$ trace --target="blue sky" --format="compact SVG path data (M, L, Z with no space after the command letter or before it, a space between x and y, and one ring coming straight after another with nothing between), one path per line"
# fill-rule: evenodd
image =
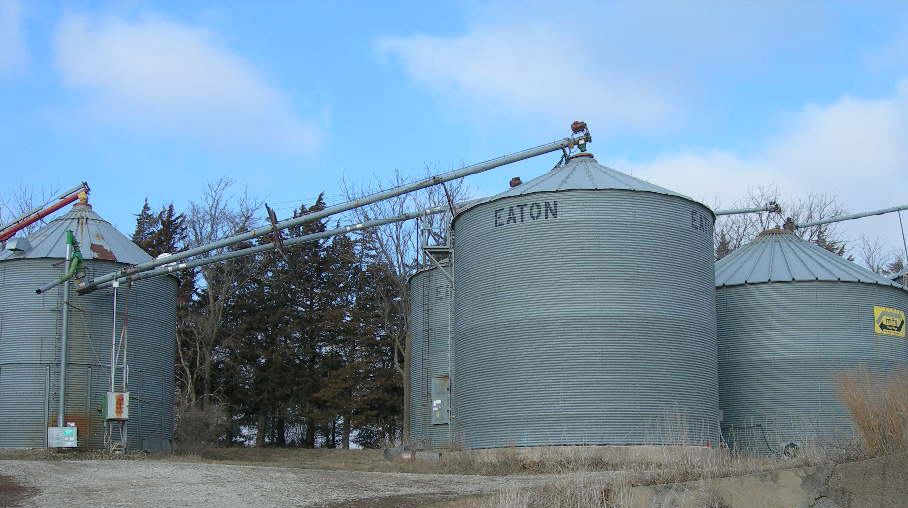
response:
M341 178L356 182L393 174L422 175L426 166L442 171L564 137L572 120L587 120L595 139L590 148L601 162L715 205L728 206L757 185L776 185L789 197L813 192L835 194L852 211L908 203L908 6L901 2L605 2L537 3L515 2L33 2L0 0L0 147L5 187L68 188L87 179L96 210L126 233L133 231L135 215L146 195L154 207L171 200L178 208L199 197L204 183L227 175L289 216L292 206L323 191L337 202ZM554 154L469 178L480 196L502 190L511 176L534 177L552 167ZM842 230L854 242L862 235L882 238L890 250L902 249L897 216L849 222Z

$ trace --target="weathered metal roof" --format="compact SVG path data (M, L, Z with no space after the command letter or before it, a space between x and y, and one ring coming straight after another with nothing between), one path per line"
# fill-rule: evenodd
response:
M84 260L95 259L131 264L137 264L153 259L149 255L92 210L91 205L84 203L77 203L64 215L53 220L46 226L27 238L31 248L25 251L16 251L4 250L0 255L0 260L40 258L66 258L66 231L73 231Z
M750 244L737 249L715 264L715 283L717 287L771 282L794 281L837 281L858 282L900 287L900 285L888 279L801 238L786 229L772 229L764 232Z
M540 176L497 195L490 199L497 199L539 192L553 192L569 190L581 190L586 189L593 190L612 189L650 192L680 197L690 200L687 196L672 191L599 164L591 154L573 157L565 163Z
M596 160L591 153L582 153L574 156L564 164L556 167L542 175L499 194L471 202L458 211L458 215L468 209L480 204L510 197L542 192L557 192L571 190L624 190L654 193L679 197L690 201L698 202L689 197L653 184L600 164Z

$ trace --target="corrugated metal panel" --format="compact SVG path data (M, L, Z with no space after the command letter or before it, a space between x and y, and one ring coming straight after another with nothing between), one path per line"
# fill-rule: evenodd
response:
M426 352L426 344L424 339L426 314L416 302L422 302L424 295L422 280L418 278L421 272L409 279L410 302L409 336L407 351L407 381L410 387L409 396L409 402L410 442L422 446L427 440L427 422L423 416L425 404L424 389L426 378L426 367L424 363L424 356Z
M63 269L59 259L42 258L0 261L0 369L23 369L39 373L22 377L23 391L29 393L27 402L0 397L0 422L21 413L28 421L42 423L44 419L44 393L35 399L32 377L40 375L42 391L46 369L50 368L49 423L55 426L57 413L60 325L60 309L62 301L62 285L40 296L34 293L35 288L60 276ZM129 332L127 361L131 372L154 373L140 386L136 385L137 395L148 402L139 414L154 419L154 424L142 421L142 429L160 429L159 434L169 440L172 432L173 372L175 345L176 281L170 276L137 281L131 289L120 288L117 309L122 316L129 297ZM66 421L75 421L80 427L80 445L94 447L103 445L103 422L96 410L109 387L109 370L112 323L112 290L106 289L87 295L72 294L67 361ZM35 442L32 434L40 436L43 447L44 424L40 428L24 427L17 433L0 433L0 448L33 447ZM108 261L89 260L84 264L87 276L92 277L107 273L124 265ZM6 389L16 391L15 385L4 385ZM118 332L123 326L122 317L117 324ZM135 447L141 446L141 441L136 441Z
M47 371L45 366L9 364L0 364L0 416L0 448L14 447L29 448L37 448L44 447L46 438L45 414L46 408Z
M805 281L801 282L778 282L717 288L717 299L721 406L724 414L723 423L729 443L747 450L761 452L780 451L787 442L795 442L803 446L845 446L853 437L851 418L839 399L836 377L843 372L861 368L876 375L883 375L895 368L908 366L908 342L903 338L875 333L873 306L882 306L908 310L908 292L887 286L850 282Z
M775 281L812 281L816 280L864 282L898 287L897 283L862 267L812 243L805 241L788 231L782 230L768 230L750 244L736 250L715 264L716 286L731 286L741 284L751 284Z
M91 259L113 261L130 264L136 264L151 260L150 256L92 210L91 205L76 203L68 213L53 220L46 226L27 238L31 248L27 252L3 250L0 254L0 260L42 258L66 258L66 231L73 231L76 239L79 243L83 259Z
M454 438L465 448L595 444L717 443L718 431L718 399L712 239L713 215L705 206L674 195L626 190L572 190L521 195L480 204L455 219L454 376L452 386Z
M409 363L411 388L410 397L411 441L418 446L436 449L448 447L450 443L448 424L432 424L432 384L435 376L449 376L449 358L451 285L449 279L437 267L416 273L410 280L411 307Z

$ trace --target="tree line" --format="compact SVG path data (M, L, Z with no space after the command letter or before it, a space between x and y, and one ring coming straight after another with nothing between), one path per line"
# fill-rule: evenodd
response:
M305 243L179 272L176 360L176 438L185 446L196 444L245 444L308 447L376 447L401 440L406 431L405 364L408 308L407 279L418 267L420 226L411 221ZM138 214L132 240L154 257L191 248L259 226L262 204L223 179L208 185L200 199L181 212L168 203L156 211L146 200ZM284 239L322 232L344 221L364 221L437 205L448 199L443 191L432 189L361 208L340 219L326 218L280 232ZM272 234L206 253L210 256L275 241ZM295 218L327 207L321 194L311 203L302 203L292 212ZM345 198L353 198L381 187L377 181L372 187L344 187ZM461 200L466 188L457 181L443 190ZM439 219L431 216L422 226L437 227ZM384 186L403 184L404 178L398 175Z

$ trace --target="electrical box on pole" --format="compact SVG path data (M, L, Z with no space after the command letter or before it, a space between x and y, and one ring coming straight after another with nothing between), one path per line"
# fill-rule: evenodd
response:
M129 392L107 392L105 398L103 407L104 411L103 415L105 420L125 421L129 419Z

